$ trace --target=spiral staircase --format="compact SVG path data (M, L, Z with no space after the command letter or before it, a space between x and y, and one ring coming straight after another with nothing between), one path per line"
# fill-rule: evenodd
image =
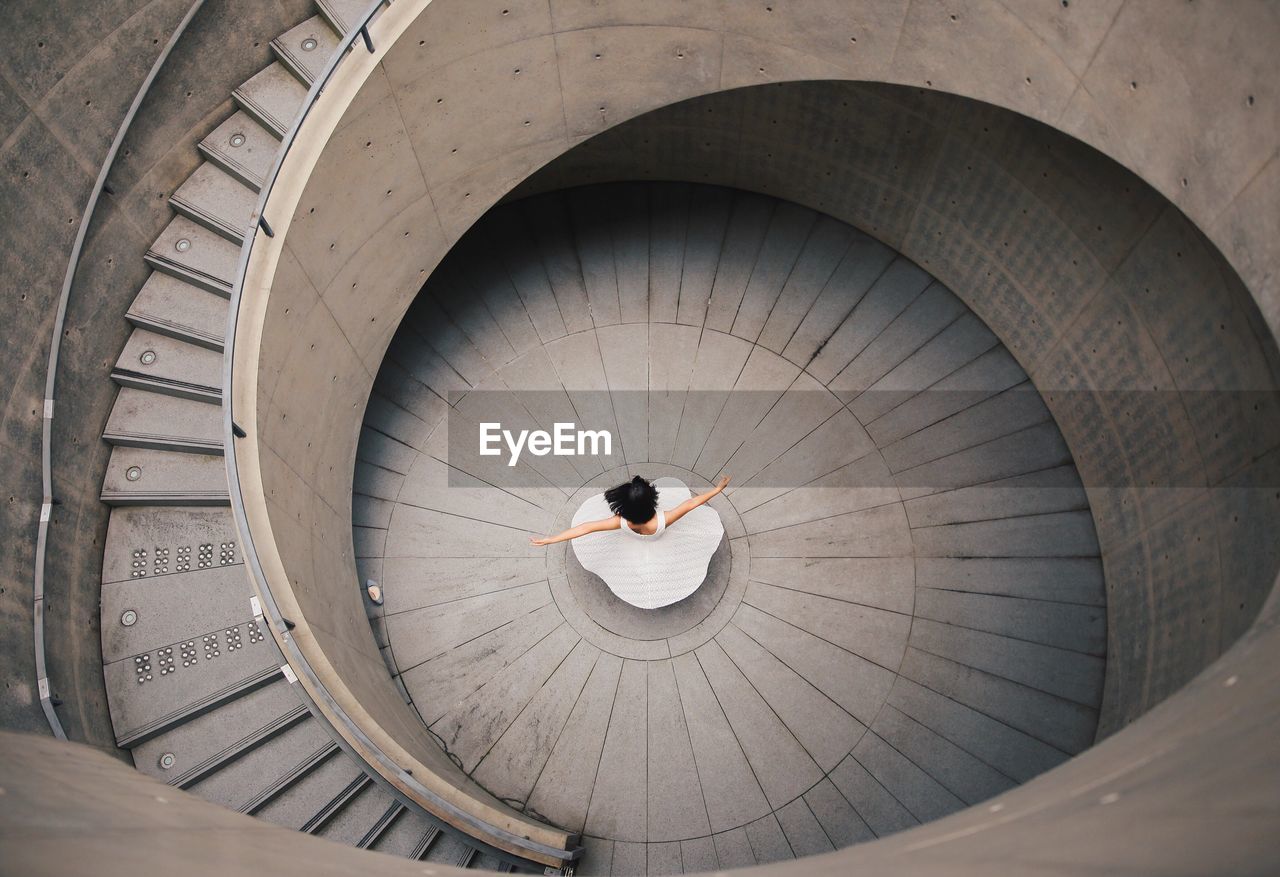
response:
M1065 2L1051 13L911 10L897 23L758 4L731 26L709 6L606 11L608 4L321 0L268 44L274 61L244 81L184 160L193 170L167 194L168 224L135 258L150 270L125 312L95 315L130 326L123 348L96 376L113 384L98 497L109 509L100 568L101 677L114 745L142 775L214 805L304 834L437 867L574 874L673 874L770 864L775 869L914 866L932 874L1014 862L1091 873L1128 849L1102 810L1176 777L1180 814L1215 781L1214 739L1238 784L1266 784L1266 710L1275 711L1274 643L1280 365L1266 252L1230 213L1257 205L1256 191L1206 220L1195 200L1199 168L1152 188L1140 179L1144 159L1062 112L1060 126L1123 160L1138 176L1049 127L975 100L928 62L922 84L892 71L918 62L913 34L1015 17L1084 82L1083 48L1129 25L1123 9L1107 24ZM564 528L584 498L636 473L705 487L724 471L735 483L714 505L727 529L700 593L658 614L621 605L564 545L533 549L527 537ZM542 428L567 419L610 428L620 447L606 462L529 457L509 472L457 451L482 420ZM1230 808L1234 871L1266 870L1279 801L1259 790ZM884 76L837 67L880 28L901 32ZM285 869L323 870L323 853L278 840ZM162 788L119 783L127 799L169 805ZM38 681L46 715L63 707L53 674ZM1133 867L1179 868L1150 843ZM14 755L1 784L30 797ZM1136 823L1147 840L1169 829L1142 810ZM42 850L6 826L5 849ZM401 874L384 858L337 861ZM976 94L1043 119L1016 97ZM1123 72L1129 93L1148 87L1142 72ZM1260 85L1245 106L1269 107Z
M175 217L142 256L153 271L124 316L134 328L110 375L120 389L102 437L113 447L101 493L112 509L103 558L102 595L103 665L116 743L130 752L139 771L210 801L306 833L411 859L506 871L522 863L496 855L379 786L327 733L292 687L292 674L256 610L228 501L221 429L223 338L241 243L252 225L257 193L314 79L367 3L317 2L317 14L270 42L277 60L234 91L235 112L198 144L202 162L169 199Z

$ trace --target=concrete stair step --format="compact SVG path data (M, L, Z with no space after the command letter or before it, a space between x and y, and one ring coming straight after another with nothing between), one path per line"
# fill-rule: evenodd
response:
M330 840L350 846L356 846L383 817L395 802L390 793L367 777L369 781L350 799L315 833Z
M133 331L112 372L112 379L120 386L148 390L154 393L207 402L218 402L221 397L223 358L220 352L140 328Z
M218 569L181 574L202 582L227 597L206 611L199 600L194 607L181 605L172 597L153 602L163 588L140 579L129 582L132 587L119 589L121 597L111 608L126 606L135 613L137 634L125 629L130 617L114 613L107 625L124 630L112 638L119 651L104 659L103 676L110 692L110 712L117 739L139 742L172 732L203 711L225 708L225 704L253 688L246 682L266 679L283 663L273 642L253 618L247 596L248 584L242 569ZM216 637L219 648L214 649L208 637ZM199 589L190 587L184 589L188 597Z
M313 785L316 778L332 771L336 762L349 760L337 753L317 759L317 754L332 744L322 724L306 712L289 727L276 733L265 732L266 740L250 746L262 729L255 725L229 731L230 735L247 745L238 757L228 758L219 767L190 786L188 790L204 799L241 812L253 812L274 823L296 828L319 806ZM305 710L294 692L297 708ZM310 766L299 773L299 765Z
M291 29L271 42L271 48L279 60L300 82L309 87L320 73L338 46L340 37L322 15L316 15Z
M253 815L288 791L292 786L301 781L312 772L340 753L340 748L331 740L322 743L314 750L306 754L284 773L279 775L267 786L261 789L251 798L241 803L238 808L240 812Z
M160 717L150 724L136 728L122 737L117 738L117 744L123 748L141 750L141 754L135 751L135 763L144 770L145 753L151 748L167 751L166 735L173 730L207 715L217 714L221 717L215 720L220 724L225 724L230 715L219 713L222 707L247 697L260 689L284 680L283 673L279 667L267 667L253 673L241 681L213 694L204 700L184 706ZM152 747L148 746L154 740L160 740Z
M238 245L183 216L174 218L146 252L145 259L152 268L211 292L229 296L240 250Z
M136 327L216 351L222 351L227 317L227 300L219 293L213 293L161 272L153 272L131 304L126 316L130 323Z
M137 505L211 506L229 504L225 465L221 454L200 454L117 445L111 454L101 493L101 500L112 506Z
M307 88L283 64L276 62L256 74L234 91L233 98L238 106L246 113L281 139L292 124L306 96Z
M260 189L273 162L279 145L279 138L243 111L237 111L201 141L198 148L204 157L256 192Z
M439 835L420 858L420 860L435 862L461 868L469 867L479 851L459 836L450 832L442 831Z
M316 0L316 5L324 17L338 34L344 34L354 26L368 7L366 0Z
M406 808L400 812L378 836L371 839L367 847L376 851L412 859L419 859L441 831L437 823L425 814Z
M476 850L475 856L471 857L466 867L478 870L487 871L506 872L512 870L511 866L495 855L486 852L482 850Z
M342 751L325 761L266 805L256 811L255 815L276 824L297 830L314 831L341 809L341 805L354 796L353 786L361 787L370 781L354 760ZM238 781L245 786L252 782L252 775L242 773Z
M265 626L257 622L237 630L250 617L252 590L241 561L228 562L226 546L234 541L234 530L220 541L189 544L136 544L127 552L131 562L139 564L127 579L105 584L100 605L106 623L102 631L102 657L107 665L143 652L194 638L201 654L189 659L192 667L200 660L217 660L256 646L265 639Z
M374 822L354 845L361 849L368 849L384 837L390 828L406 811L406 806L397 801L393 801L378 817Z
M171 779L170 784L184 789L188 789L214 774L228 764L270 741L296 725L311 718L307 706L297 702L288 712L236 739L224 749L195 764L189 770Z
M180 214L239 245L251 223L257 197L257 192L212 162L203 162L177 190L169 203Z
M112 445L201 454L222 455L222 413L220 405L123 386L117 396L102 437Z
M186 572L180 566L189 565L196 570L228 565L217 563L201 565L199 557L193 557L189 564L177 562L177 555L188 553L185 549L198 545L219 545L227 541L234 550L237 531L230 510L222 508L177 508L157 506L120 509L111 515L103 553L102 579L104 591L118 582ZM139 568L135 563L134 552L149 551L153 562L144 565L146 575L135 575ZM165 550L172 562L158 560ZM235 563L243 561L239 554L233 551Z

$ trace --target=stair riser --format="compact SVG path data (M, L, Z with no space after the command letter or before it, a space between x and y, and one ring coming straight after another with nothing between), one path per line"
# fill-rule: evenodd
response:
M208 229L237 245L242 244L244 239L244 229L236 228L201 210L198 206L176 198L171 198L169 204L179 214Z
M144 260L155 270L159 271L203 289L229 298L232 290L231 284L201 272L190 269L171 260L154 253L147 253Z
M128 322L136 328L148 330L167 337L199 346L209 350L221 353L224 349L223 339L193 332L156 320L151 320L135 315L127 315Z
M134 374L124 371L117 370L112 372L112 379L117 385L196 401L220 403L222 394L218 390L181 384Z

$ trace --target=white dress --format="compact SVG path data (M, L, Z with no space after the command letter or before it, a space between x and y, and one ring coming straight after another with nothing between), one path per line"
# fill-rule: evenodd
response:
M718 513L706 504L693 509L668 529L664 510L673 508L691 497L689 489L675 478L662 478L654 482L658 492L658 529L652 536L636 533L624 521L620 530L610 530L584 535L571 543L579 561L584 568L600 577L614 594L627 603L644 609L653 609L679 602L695 592L707 577L708 566L725 533ZM573 526L613 516L602 493L586 500L573 516Z

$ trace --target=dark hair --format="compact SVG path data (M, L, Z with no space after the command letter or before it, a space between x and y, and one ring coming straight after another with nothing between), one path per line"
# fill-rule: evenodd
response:
M604 496L612 512L635 524L643 524L652 519L656 513L658 492L651 482L637 475L630 481L617 486L606 491Z

